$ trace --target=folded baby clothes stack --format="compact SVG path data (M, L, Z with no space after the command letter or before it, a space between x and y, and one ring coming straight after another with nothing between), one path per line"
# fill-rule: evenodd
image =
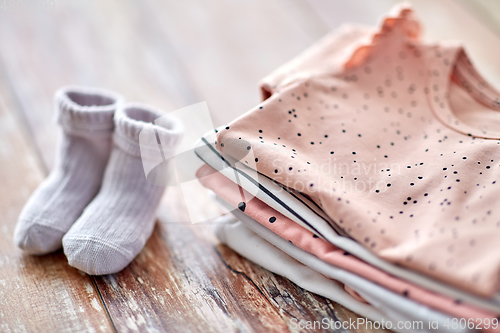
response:
M500 94L481 78L459 42L430 43L420 40L420 24L409 6L397 6L375 29L352 25L339 28L264 79L261 84L263 102L225 127L206 135L198 143L196 153L206 163L197 173L202 184L216 193L221 202L231 208L237 220L216 227L220 240L255 262L290 279L306 289L330 298L372 320L390 320L395 331L427 331L431 322L439 323L439 330L466 331L478 329L499 332L500 297L496 295L500 285L500 210L497 203L500 196ZM397 322L423 321L423 328L402 329Z

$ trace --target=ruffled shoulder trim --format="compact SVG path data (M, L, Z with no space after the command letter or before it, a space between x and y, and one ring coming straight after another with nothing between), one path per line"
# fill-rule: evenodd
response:
M356 47L348 61L344 65L345 69L353 68L366 61L366 60L373 51L374 47L379 44L384 40L390 39L399 40L405 40L416 41L420 39L421 33L421 26L419 21L416 17L413 10L409 4L398 4L392 8L388 15L384 17L368 39L361 43Z
M370 35L372 28L354 24L344 24L332 31L309 47L300 54L278 68L261 80L260 85L263 100L265 100L285 86L295 82L326 73L335 73L343 70L343 67L346 61L351 55L354 46L358 45Z

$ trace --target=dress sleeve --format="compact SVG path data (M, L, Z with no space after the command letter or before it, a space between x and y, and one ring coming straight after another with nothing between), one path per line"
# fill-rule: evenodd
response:
M387 16L383 17L376 27L369 27L353 24L345 24L332 31L303 52L271 73L260 82L261 95L264 101L277 91L293 82L320 75L337 74L345 69L354 67L365 61L372 51L372 47L378 40L386 37L407 40L419 40L421 33L420 21L414 16L413 10L405 4L395 5Z
M367 41L373 33L373 29L362 25L345 24L332 31L303 52L275 70L263 79L259 84L263 100L267 99L277 91L295 81L318 75L323 75L326 73L336 73L341 70L345 62L348 60L358 45Z

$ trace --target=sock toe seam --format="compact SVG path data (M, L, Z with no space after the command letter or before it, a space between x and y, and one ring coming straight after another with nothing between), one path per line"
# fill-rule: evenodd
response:
M23 216L20 220L28 224L28 229L36 225L51 229L55 231L61 232L64 233L68 231L66 230L62 230L58 228L53 225L54 221L45 218L30 216ZM45 224L48 223L50 224Z
M112 249L127 257L131 255L133 253L120 247L119 246L109 242L103 241L102 240L98 238L93 236L86 235L84 236L73 236L67 237L65 236L63 240L63 247L66 248L64 245L64 241L66 240L83 241L90 241L95 242L101 245L103 245Z

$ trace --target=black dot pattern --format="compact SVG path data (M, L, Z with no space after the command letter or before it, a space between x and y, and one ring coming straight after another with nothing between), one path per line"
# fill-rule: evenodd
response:
M417 33L410 14L403 11L400 20L386 20L372 43L359 48L345 64L343 71L298 79L283 86L278 82L269 98L245 116L240 118L217 135L218 148L224 150L225 141L240 137L249 142L259 172L310 197L350 236L381 257L469 290L484 294L493 293L500 285L500 252L497 247L500 236L500 211L498 207L500 172L500 128L488 118L500 109L500 95L479 76L461 47L419 42L413 38ZM477 107L475 119L461 117L472 106ZM481 258L482 266L473 258Z
M334 246L314 233L304 228L295 222L284 216L260 200L255 199L249 201L246 206L245 213L284 239L336 266L347 270L380 284L388 289L405 297L446 312L458 317L473 317L473 314L467 313L469 309L467 304L462 305L460 301L441 296L411 283L388 274L359 260L343 250ZM240 193L238 188L228 179L217 173L213 174L210 167L206 166L202 168L205 172L219 179L206 183L208 177L200 176L203 184L232 204L236 204ZM371 247L376 247L378 243L371 237L365 237L364 243ZM454 246L450 246L448 250L452 253L456 250ZM470 246L475 246L475 242L471 242ZM407 260L411 261L413 257L409 256ZM491 314L483 314L486 316L491 318ZM381 233L385 233L382 228ZM433 270L436 266L431 266ZM344 222L340 219L339 223Z

